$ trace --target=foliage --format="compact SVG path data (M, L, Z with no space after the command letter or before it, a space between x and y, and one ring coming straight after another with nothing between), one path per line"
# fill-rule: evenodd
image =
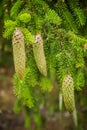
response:
M65 75L70 75L73 79L75 91L80 91L85 84L86 78L85 70L87 69L86 64L86 51L87 49L85 45L87 43L86 34L87 36L85 29L87 21L86 18L87 12L83 10L84 5L84 3L82 7L78 0L69 0L65 1L59 0L58 1L54 0L26 0L28 1L21 0L23 1L19 0L15 2L13 0L12 4L12 8L10 10L8 16L10 17L4 19L4 38L9 38L11 39L13 35L13 31L18 27L20 28L24 35L25 40L26 54L26 67L23 80L19 80L16 74L14 77L14 89L18 99L21 100L23 106L27 106L27 107L35 109L38 108L38 104L40 103L44 103L43 99L43 95L51 91L53 86L55 86L54 83L56 79L56 81L61 90L62 83L64 79ZM44 44L43 43L46 60L47 68L47 77L45 77L40 73L36 64L33 52L33 44L35 44L35 40L34 37L37 33L42 35ZM2 15L1 13L0 16ZM84 36L82 35L85 34Z

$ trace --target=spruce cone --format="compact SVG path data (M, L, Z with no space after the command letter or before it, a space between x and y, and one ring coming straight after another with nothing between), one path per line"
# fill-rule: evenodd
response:
M71 76L72 75L67 75L64 79L62 85L62 91L65 105L66 108L70 113L74 111L75 107L74 93L74 89L73 80Z
M24 74L25 66L25 50L24 41L24 37L20 29L17 28L14 32L13 37L13 52L14 60L15 70L20 80L21 79L22 79Z
M36 63L38 68L42 75L43 74L45 76L47 76L47 74L46 61L44 51L43 45L43 41L41 35L40 36L39 34L35 36L35 44L33 46L33 51Z

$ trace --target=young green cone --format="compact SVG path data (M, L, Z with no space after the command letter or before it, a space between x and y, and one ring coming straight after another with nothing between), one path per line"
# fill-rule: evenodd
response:
M72 79L71 75L67 75L64 79L62 85L62 91L65 105L66 109L71 113L75 110L75 104L74 95L74 91L73 78Z
M43 41L41 35L37 34L35 37L35 42L33 46L33 51L36 63L38 68L42 75L43 74L45 76L47 76L47 74L46 61L44 51L43 45Z
M12 45L13 43L13 52L14 60L15 70L20 80L21 79L22 79L24 74L25 66L25 49L24 42L24 38L23 34L20 29L16 28L15 32L14 30Z

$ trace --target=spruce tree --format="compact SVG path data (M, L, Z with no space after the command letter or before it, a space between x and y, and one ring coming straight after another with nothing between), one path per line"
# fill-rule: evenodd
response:
M79 0L33 0L29 0L25 1L23 0L11 1L11 7L7 6L3 6L9 2L2 0L1 5L5 8L0 8L1 12L4 10L4 14L2 13L0 15L4 20L4 35L3 33L4 38L12 39L15 29L18 28L21 32L24 38L24 41L20 39L13 41L14 46L18 44L16 47L18 49L25 46L25 52L22 48L22 54L15 51L13 46L14 56L14 61L16 74L14 74L14 91L17 96L18 101L20 101L22 106L30 108L34 110L38 107L38 103L43 103L43 93L51 92L56 82L62 93L65 106L67 110L73 113L75 106L75 101L74 99L75 95L75 91L80 91L84 86L86 82L86 73L87 67L86 62L87 52L87 42L86 35L87 37L86 29L87 18L86 20L87 12L85 9L86 0L83 3ZM35 38L37 34L42 37L41 39L41 43L37 43ZM68 99L67 95L69 91L72 96ZM20 60L20 64L16 63L17 58L21 59ZM26 56L26 68L25 65L25 54ZM5 12L7 8L8 12ZM22 46L22 41L24 45ZM17 69L20 68L20 70ZM20 42L20 47L19 45Z

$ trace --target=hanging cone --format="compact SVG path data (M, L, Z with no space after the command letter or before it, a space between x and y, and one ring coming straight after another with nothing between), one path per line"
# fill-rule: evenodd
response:
M43 41L41 35L37 34L35 37L35 42L33 46L33 51L36 63L38 68L42 75L43 74L45 76L47 76L47 74L46 61L44 51L43 45Z
M60 91L59 96L59 110L62 111L62 108L63 104L62 106L63 102L62 97L62 93Z
M20 80L21 79L22 79L24 74L25 66L25 50L24 41L24 37L20 29L16 28L15 32L14 30L12 45L13 43L13 52L14 60L15 70Z
M62 91L65 105L66 109L71 113L75 110L75 106L74 93L74 89L73 80L71 76L72 75L67 75L64 79L62 85Z

